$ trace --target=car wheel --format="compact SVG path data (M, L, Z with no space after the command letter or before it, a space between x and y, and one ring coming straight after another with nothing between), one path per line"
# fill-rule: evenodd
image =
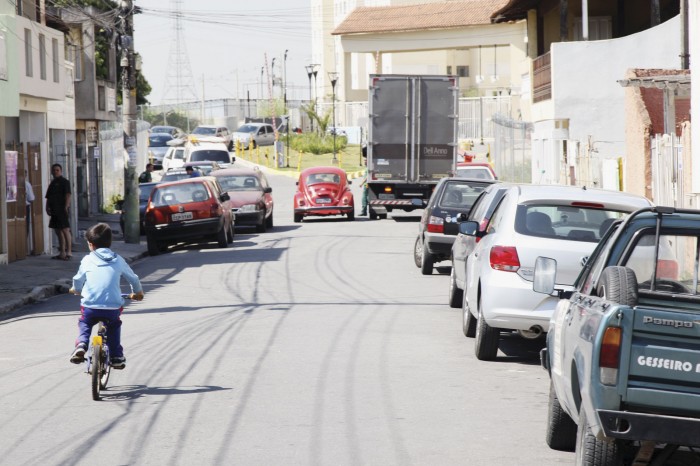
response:
M575 451L577 433L577 427L569 415L564 411L559 402L552 382L550 381L546 441L549 447L555 450L564 451Z
M416 239L414 246L414 262L416 266L416 267L420 268L421 267L422 257L422 242L420 237L419 235Z
M475 338L476 328L476 319L471 312L468 305L466 289L463 293L462 305L463 329L464 336L470 338Z
M386 214L377 214L377 217L380 219L387 219L388 215L388 214L384 213Z
M352 211L347 214L347 220L350 221L354 221L355 219L355 215L354 211Z
M378 215L370 206L369 211L369 219L372 220L376 220L378 219Z
M579 419L576 437L576 465L603 466L609 466L621 464L621 460L617 441L612 440L608 441L596 438L592 433L587 421L585 411L582 404L579 414Z
M152 235L147 235L147 248L149 255L154 256L158 255L160 253L160 249L158 243Z
M421 273L424 275L431 275L433 272L434 260L433 256L427 251L424 241L422 245L421 264Z
M235 234L234 227L233 223L231 223L228 230L228 242L229 244L233 243Z
M604 269L600 279L597 291L598 296L603 297L608 300L623 305L632 307L636 306L638 299L638 286L636 276L633 270L627 267L617 266L611 266Z
M462 303L463 297L463 290L457 287L456 280L455 269L453 264L450 276L449 293L448 299L450 308L460 308Z
M274 225L273 222L273 213L271 212L269 216L266 220L266 225L268 229L272 229Z
M226 229L224 224L216 236L217 245L221 248L226 248L228 244L228 237Z
M495 359L497 354L500 335L499 329L489 326L485 321L481 305L481 302L478 303L478 316L476 325L475 342L475 354L478 360L489 361Z
M303 216L303 214L299 214L295 213L294 216L294 223L298 223L302 222Z
M249 146L253 149L255 149L257 146L256 142L254 141L256 140L251 140L251 143L250 141Z

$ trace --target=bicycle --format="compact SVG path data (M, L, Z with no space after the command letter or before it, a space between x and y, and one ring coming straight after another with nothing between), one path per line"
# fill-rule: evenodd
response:
M100 391L106 389L112 367L110 357L109 348L107 344L107 329L103 320L101 320L96 323L97 330L96 334L91 338L88 350L88 355L85 359L87 365L86 372L91 376L92 398L96 401L100 401ZM122 294L123 298L134 299L134 293L130 294Z

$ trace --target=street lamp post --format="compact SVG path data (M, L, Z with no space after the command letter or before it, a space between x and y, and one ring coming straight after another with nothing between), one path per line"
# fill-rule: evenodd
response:
M260 92L259 99L263 99L264 97L263 91L264 87L263 86L264 78L264 74L265 66L262 66L261 68L260 83Z
M330 80L332 87L332 101L333 123L333 158L332 160L334 164L338 163L336 151L336 138L337 130L336 126L335 109L335 87L338 80L338 72L333 71L327 73Z
M287 112L287 89L286 68L286 63L287 59L288 49L286 49L284 53L283 77L283 100L285 115Z
M316 69L319 65L315 64L311 64L305 66L305 67L309 81L309 104L311 104L312 98L312 84L311 80L312 76L315 78L318 71ZM310 117L310 131L313 132L313 118ZM316 111L315 104L313 110Z
M274 69L276 57L273 57L271 63L271 92L270 99L274 99L274 94L275 78Z

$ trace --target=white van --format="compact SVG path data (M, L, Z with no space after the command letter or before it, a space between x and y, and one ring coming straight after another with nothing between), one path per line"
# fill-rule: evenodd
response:
M221 168L228 168L236 158L231 156L225 143L195 142L189 142L185 148L185 163L192 162L213 161L218 163Z

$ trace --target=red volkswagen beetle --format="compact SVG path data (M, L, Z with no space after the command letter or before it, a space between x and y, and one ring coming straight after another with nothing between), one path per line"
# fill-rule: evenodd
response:
M346 172L336 167L312 167L302 171L297 182L297 191L294 196L294 222L299 223L307 216L346 215L348 220L354 220L354 198L349 186L351 183L347 178Z

